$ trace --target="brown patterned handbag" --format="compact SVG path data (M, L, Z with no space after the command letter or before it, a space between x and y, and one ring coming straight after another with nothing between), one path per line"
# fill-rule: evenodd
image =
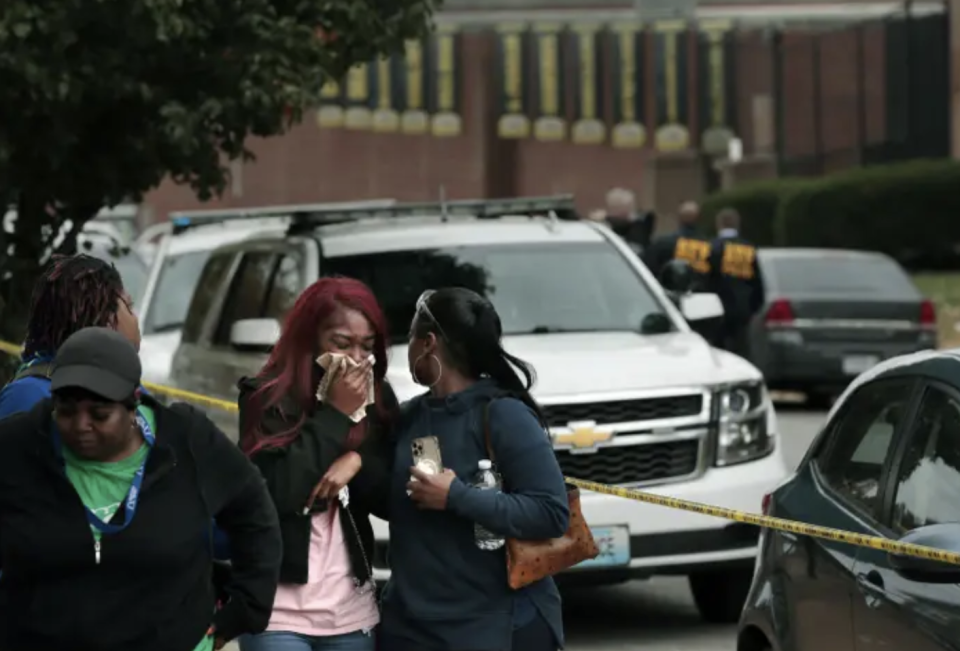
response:
M538 541L506 539L508 582L510 587L515 590L567 569L583 561L595 558L599 555L599 550L581 511L579 488L566 483L569 511L569 525L563 536L559 538ZM486 404L483 419L483 427L486 447L491 463L496 464L489 423L489 411L492 401Z

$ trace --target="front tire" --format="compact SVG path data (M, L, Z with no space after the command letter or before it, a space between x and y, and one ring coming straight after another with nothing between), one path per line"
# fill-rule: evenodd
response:
M738 621L750 589L753 573L751 569L705 571L691 574L688 578L694 601L702 618L706 622L716 624L725 624L734 623Z

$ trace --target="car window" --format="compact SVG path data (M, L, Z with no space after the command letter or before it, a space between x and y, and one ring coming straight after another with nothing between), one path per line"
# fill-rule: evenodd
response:
M231 252L212 256L205 264L192 295L181 335L183 341L187 343L194 343L199 340L202 333L203 326L214 301L227 278L236 255Z
M960 403L947 393L930 387L923 396L904 456L897 474L892 520L893 529L900 533L927 525L960 521Z
M765 266L767 276L781 293L786 295L808 293L838 295L882 297L899 297L914 298L918 296L918 292L903 269L893 260L881 257L831 257L826 255L815 257L770 257Z
M645 317L662 312L663 308L636 271L615 247L606 242L580 242L574 243L512 244L481 245L324 258L322 270L323 275L339 274L362 280L372 288L384 309L389 322L393 341L406 341L417 297L426 289L453 286L469 288L489 298L501 317L504 336L545 332L639 331Z
M267 292L273 270L277 262L277 254L270 252L251 252L244 255L224 302L222 311L212 343L217 346L229 345L230 330L234 322L241 320L258 318L262 316Z
M883 469L897 428L910 398L910 384L902 381L881 381L863 386L849 398L836 424L829 430L827 445L818 452L816 462L826 482L845 499L868 513L874 513L878 505Z
M88 241L79 247L80 252L91 255L114 265L121 277L124 288L136 304L141 300L148 278L149 270L145 262L137 253L114 246Z
M302 289L302 280L301 261L299 257L291 255L284 255L277 267L270 287L265 310L263 316L276 319L281 322L296 301Z
M146 310L146 317L143 330L144 335L177 330L183 327L195 288L211 252L205 250L166 256L162 261L156 285Z

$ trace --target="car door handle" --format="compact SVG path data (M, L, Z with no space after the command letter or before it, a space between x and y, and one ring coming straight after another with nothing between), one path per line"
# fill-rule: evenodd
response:
M872 608L878 608L882 603L880 597L885 593L883 577L876 570L872 570L864 574L858 574L856 578L858 588L864 597L867 607Z

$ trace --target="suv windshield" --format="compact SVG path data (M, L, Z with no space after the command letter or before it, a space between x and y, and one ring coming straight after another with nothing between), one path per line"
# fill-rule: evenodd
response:
M501 317L504 335L533 334L552 332L629 331L638 332L645 317L664 312L661 305L636 272L616 249L607 243L511 244L483 245L368 254L326 258L322 264L323 275L342 275L360 279L372 288L386 313L393 343L406 342L416 299L427 289L454 286L466 287L484 295L492 301Z
M182 329L197 282L212 251L203 250L176 255L168 255L163 259L156 286L152 295L144 326L144 334L149 334Z
M892 260L881 257L853 257L849 258L820 256L816 257L774 257L770 259L770 269L777 289L787 295L810 293L857 296L915 297L917 291L901 267Z

